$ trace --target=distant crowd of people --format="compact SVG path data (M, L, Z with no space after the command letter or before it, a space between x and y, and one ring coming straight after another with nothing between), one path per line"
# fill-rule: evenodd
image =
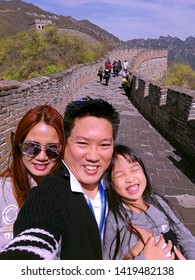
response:
M115 77L120 75L122 78L121 86L125 93L129 96L130 96L132 81L132 74L130 70L129 69L129 64L126 59L122 64L121 60L114 60L112 64L109 58L107 58L105 62L104 68L102 65L98 70L98 74L101 84L105 79L105 84L107 87L111 76L111 73L113 74L112 76Z

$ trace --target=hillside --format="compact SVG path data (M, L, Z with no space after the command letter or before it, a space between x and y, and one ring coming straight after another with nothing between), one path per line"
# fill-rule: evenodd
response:
M66 16L58 15L43 10L32 4L30 4L20 0L12 0L8 1L4 0L0 0L0 20L1 24L0 33L0 38L5 37L19 33L28 30L32 26L36 19L42 19L46 20L47 19L52 21L52 23L55 23L58 28L63 29L70 29L77 30L81 32L85 33L93 37L100 42L104 41L114 46L122 45L126 44L124 42L119 40L118 38L104 30L87 20L82 20L78 21L70 16Z
M18 33L26 30L29 29L29 25L33 23L35 19L36 15L41 15L41 14L52 18L52 14L48 12L43 11L39 8L31 4L18 0L4 1L6 0L0 0L0 19L1 23L0 34L0 38L5 37L10 35L14 35Z
M150 48L155 49L164 48L168 49L168 63L176 62L177 63L188 64L195 70L195 37L190 37L183 41L175 37L168 36L166 37L160 36L160 39L135 39L124 42L115 36L105 30L85 19L78 21L70 16L57 15L43 10L36 6L20 0L12 0L8 1L4 0L0 0L0 20L1 24L0 33L0 38L2 38L19 33L20 32L29 30L33 25L36 19L47 19L52 21L60 29L70 33L75 32L90 43L90 37L98 42L105 42L109 44L113 47L121 47L119 46L134 48Z

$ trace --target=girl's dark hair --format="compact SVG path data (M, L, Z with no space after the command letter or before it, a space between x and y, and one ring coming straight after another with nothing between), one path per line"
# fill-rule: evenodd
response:
M132 162L138 162L142 169L146 178L146 183L147 181L146 187L143 193L143 199L146 204L153 204L157 208L164 213L171 226L177 226L170 216L166 212L159 202L155 195L157 195L164 199L169 206L171 206L169 202L164 198L163 198L158 194L152 190L150 179L147 173L143 162L137 153L132 149L127 146L119 144L114 145L114 151L111 163L108 169L105 174L104 181L105 179L106 189L110 211L112 211L117 225L119 221L118 220L119 218L124 221L124 225L130 232L130 237L132 233L137 234L138 238L140 238L145 245L144 240L137 230L132 226L131 220L124 206L125 203L120 195L116 193L111 177L113 168L117 157L119 155L123 156L127 161ZM115 259L120 248L122 240L121 241L119 226L117 226L116 239L116 246L114 250L114 253L111 257L111 247L110 250L110 258ZM147 215L155 227L155 222Z

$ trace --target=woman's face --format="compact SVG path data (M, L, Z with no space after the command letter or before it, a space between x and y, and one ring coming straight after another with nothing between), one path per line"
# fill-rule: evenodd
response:
M133 205L135 204L139 206L142 206L143 201L142 196L147 184L145 175L142 169L142 168L138 162L131 162L126 159L122 156L121 155L117 155L115 163L113 168L112 171L111 177L114 185L115 190L120 196L124 198L124 201L128 203Z
M42 176L48 175L55 166L56 166L57 162L57 158L52 158L49 154L49 157L46 152L46 145L50 144L49 146L55 149L56 145L50 145L53 144L60 144L60 140L56 130L51 126L43 122L39 122L30 130L23 142L24 143L28 142L32 142L40 145L37 146L41 148L40 152L33 157L29 157L29 156L23 154L22 159L24 164L26 168L37 183L39 182ZM38 149L33 147L34 144L30 145L32 146L31 151L35 151ZM58 151L59 153L60 149L58 146Z

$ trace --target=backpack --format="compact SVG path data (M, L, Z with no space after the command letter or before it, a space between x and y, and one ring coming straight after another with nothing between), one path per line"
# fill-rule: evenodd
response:
M104 78L108 78L110 75L109 70L107 68L104 73Z

